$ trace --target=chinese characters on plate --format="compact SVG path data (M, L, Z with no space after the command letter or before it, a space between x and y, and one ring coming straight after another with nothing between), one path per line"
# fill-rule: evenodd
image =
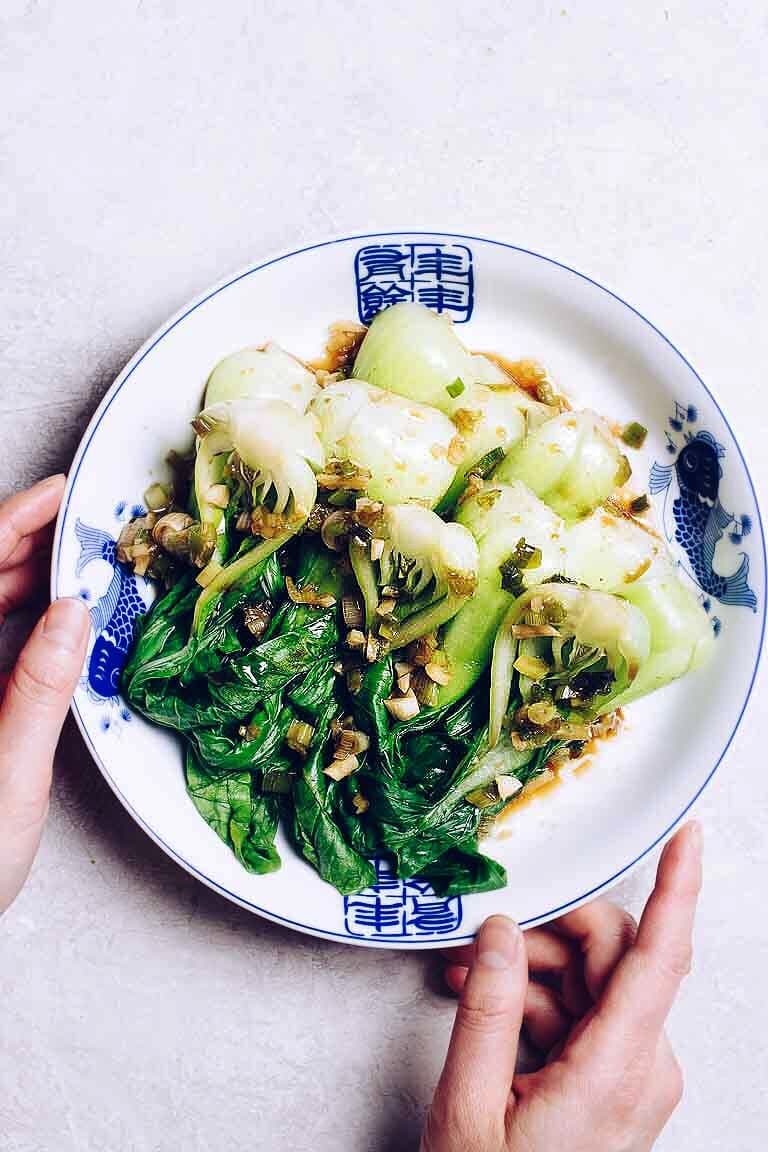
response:
M462 897L437 897L428 883L416 879L402 880L395 876L386 860L376 860L376 883L362 892L344 897L345 928L351 936L373 939L387 938L392 939L452 935L458 930L462 920Z
M359 318L366 325L383 309L404 301L417 302L440 314L447 314L457 323L467 322L472 315L474 286L472 253L466 245L442 243L394 243L369 245L358 250L355 260L355 269Z

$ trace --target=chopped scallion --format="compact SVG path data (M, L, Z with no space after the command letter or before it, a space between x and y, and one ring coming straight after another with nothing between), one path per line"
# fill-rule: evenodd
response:
M648 431L643 425L636 421L632 421L625 426L622 431L621 436L622 441L629 447L636 449L642 448L647 436Z
M548 664L543 660L537 657L523 654L514 662L514 668L521 675L529 679L536 681L543 679L550 670Z
M501 575L501 586L503 590L516 597L522 595L524 588L524 584L522 574L517 566L509 558L498 567Z
M484 479L489 477L498 466L504 458L505 454L504 449L499 446L490 451L479 459L472 467L470 471L473 475L477 475Z

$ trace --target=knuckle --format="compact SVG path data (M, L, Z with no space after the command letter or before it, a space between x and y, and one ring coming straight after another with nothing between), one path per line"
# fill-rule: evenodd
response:
M466 1031L476 1033L484 1033L493 1032L507 1025L510 1017L508 1001L502 996L485 993L463 1001L460 1005L457 1012L459 1026Z
M687 976L691 971L693 960L693 953L691 944L687 943L669 949L661 959L661 963L664 969L674 977L679 978Z
M11 681L13 689L21 698L34 705L46 704L66 687L68 679L66 672L54 661L38 661L27 658L22 654L13 671Z
M638 924L634 917L627 911L623 911L619 926L619 934L621 941L625 948L629 947L634 943L638 929Z
M628 1122L635 1113L642 1098L642 1089L635 1079L630 1076L615 1085L610 1106L613 1113L622 1123Z
M600 1084L602 1103L607 1115L624 1124L629 1122L646 1097L649 1077L652 1065L652 1055L642 1049L628 1062L615 1062L606 1057L595 1078L595 1083Z

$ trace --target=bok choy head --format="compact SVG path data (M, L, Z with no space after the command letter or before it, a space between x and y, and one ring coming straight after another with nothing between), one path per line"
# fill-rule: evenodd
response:
M415 499L434 505L450 485L463 450L463 446L456 429L448 417L431 406L411 400L358 380L345 380L326 386L312 402L311 411L318 419L321 439L328 458L351 462L370 473L366 492L372 499L393 504Z
M673 564L666 556L656 561L641 579L626 587L622 594L644 614L649 623L651 636L651 656L641 667L638 675L615 702L613 707L629 703L704 665L711 656L715 641L711 622L700 602L689 587L683 584Z
M461 468L462 474L496 446L505 450L522 439L529 421L534 425L552 414L555 410L534 400L484 357L470 354L463 346L448 318L439 316L420 304L403 303L384 310L374 319L357 355L352 375L384 389L435 407L453 420L465 443Z
M391 618L385 622L382 634L392 648L400 648L439 628L455 615L476 589L478 573L478 548L470 532L459 524L445 522L434 512L415 503L383 506L379 519L371 526L373 550L365 551L353 541L351 547L352 563L368 608L372 588L381 601L392 600Z
M454 673L451 683L440 690L440 707L457 698L469 689L487 668L496 633L506 612L516 597L530 585L541 582L563 570L565 525L559 517L521 483L506 484L491 481L463 500L458 508L457 521L470 532L477 542L479 558L478 581L475 593L445 629L444 647Z
M215 366L208 379L205 392L204 411L218 413L219 425L223 424L226 418L224 406L234 402L242 408L242 402L279 401L302 415L318 390L315 374L298 360L273 342L261 347L247 347L226 357ZM195 500L201 521L218 529L222 527L223 515L220 503L209 496L210 490L218 491L222 481L227 458L218 446L221 440L199 436L195 466ZM198 419L200 427L205 429L206 418L203 413ZM279 421L279 409L270 416Z
M373 321L358 352L353 369L353 375L378 387L433 406L451 416L459 404L464 389L475 382L476 372L469 354L459 340L449 319L439 316L422 305L413 303L401 303L380 312Z
M704 664L711 655L714 639L711 622L699 599L685 579L658 536L634 520L600 511L573 527L568 534L568 572L575 578L592 587L619 594L643 611L651 627L651 657L618 702L624 704L661 687Z
M222 455L235 453L238 461L245 467L254 506L262 505L273 494L272 512L292 523L306 519L315 501L317 490L314 470L323 466L324 454L314 421L283 400L241 400L213 405L203 410L194 423L202 447L212 462Z
M520 480L560 515L571 521L589 514L629 478L631 471L629 464L603 421L592 412L564 412L533 431L523 442L511 449L495 473L496 478L506 481Z
M324 458L314 419L282 400L241 400L213 405L202 412L193 423L198 436L195 482L196 499L202 518L204 506L211 505L209 479L225 468L238 481L239 525L253 537L261 537L261 543L246 544L232 561L224 566L216 558L197 580L205 587L195 607L194 628L198 632L220 595L299 531L314 505L317 493L315 470L322 466Z
M632 685L651 654L651 628L643 611L622 598L573 584L559 582L538 585L523 594L511 607L496 637L492 659L489 742L496 744L508 706L511 688L516 682L518 703L522 705L515 714L518 742L552 739L585 739L584 723L616 705L616 697Z
M262 347L247 347L226 357L215 366L207 381L204 406L209 407L219 403L247 399L280 399L303 413L319 390L315 375L298 360L274 343L269 343Z

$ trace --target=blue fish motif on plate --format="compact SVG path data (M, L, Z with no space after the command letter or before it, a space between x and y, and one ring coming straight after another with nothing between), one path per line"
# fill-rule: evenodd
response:
M120 672L125 663L132 638L136 618L147 610L138 590L135 577L116 560L117 541L104 530L88 526L78 519L74 531L80 547L75 573L79 577L89 565L100 559L113 567L112 577L106 591L89 610L95 639L88 661L85 680L89 695L97 700L114 701L118 700Z
M667 539L676 541L684 551L689 565L689 572L704 594L726 605L743 606L757 611L757 598L749 583L750 557L742 550L738 565L731 575L722 575L716 568L715 550L723 538L735 549L751 531L752 521L748 515L737 516L727 511L720 502L719 493L725 450L708 431L701 429L694 432L691 427L699 420L695 406L676 404L674 415L668 420L672 432L666 431L667 451L676 458L672 464L653 463L648 485L652 495L664 494L665 528ZM667 522L673 480L679 492L671 501L671 525Z

